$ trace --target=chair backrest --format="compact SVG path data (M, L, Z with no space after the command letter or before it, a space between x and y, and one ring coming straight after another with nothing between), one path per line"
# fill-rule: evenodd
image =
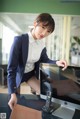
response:
M1 66L0 68L0 84L3 85L4 77L4 70Z

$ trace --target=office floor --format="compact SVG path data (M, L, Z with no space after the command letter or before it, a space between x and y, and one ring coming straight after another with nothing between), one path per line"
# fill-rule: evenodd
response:
M21 84L20 93L23 94L31 94L31 90L29 86L25 83L23 83ZM0 85L0 93L8 93L8 88L6 87L4 87Z

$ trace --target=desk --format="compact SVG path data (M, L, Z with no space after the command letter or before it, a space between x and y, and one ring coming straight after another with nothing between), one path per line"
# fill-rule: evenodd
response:
M29 95L25 94L27 95L17 95L18 100L18 104L28 107L41 111L42 109L42 107L45 103L46 102L38 97L40 96L33 95ZM8 105L8 101L10 97L10 96L7 95L9 94L0 94L0 113L6 113L6 119L9 119L11 112L11 111ZM1 118L0 117L0 119L1 119Z
M28 107L34 109L35 109L42 112L42 108L45 104L45 100L40 99L40 97L36 95L29 95L25 94L27 95L17 95L18 100L18 104L22 105L26 107ZM9 119L11 112L11 111L8 105L8 101L10 97L9 98L8 94L0 94L0 115L1 113L5 114L6 118L4 119ZM79 116L77 117L74 115L73 119L79 119L80 115L80 110L77 115ZM57 119L61 119L61 118L53 116L53 118L52 119ZM49 115L47 115L46 118L47 119L48 116L48 118L49 119L50 119L52 118L49 118Z
M40 111L27 107L17 104L18 105L15 105L14 109L13 109L11 114L10 119L42 119L42 115L41 111Z

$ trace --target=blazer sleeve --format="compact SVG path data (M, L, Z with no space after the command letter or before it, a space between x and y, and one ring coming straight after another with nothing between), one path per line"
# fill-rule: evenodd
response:
M11 48L10 53L8 65L7 69L8 75L7 77L8 81L8 91L11 95L11 93L15 93L16 91L16 76L17 68L19 60L20 51L21 45L21 36L16 36L14 39L14 41Z
M45 47L42 51L41 55L40 60L42 63L51 63L56 64L56 61L58 60L52 60L48 58L46 47Z
M39 67L40 63L47 63L56 64L56 61L58 60L52 60L48 58L47 53L46 46L42 51L41 56L39 61L35 63L35 74L38 80L39 78Z

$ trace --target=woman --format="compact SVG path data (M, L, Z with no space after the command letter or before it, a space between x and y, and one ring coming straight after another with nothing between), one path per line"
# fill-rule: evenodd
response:
M44 44L42 39L48 36L53 32L55 27L55 23L54 20L50 14L46 13L41 13L43 14L38 15L34 22L33 26L34 26L27 34L19 35L21 36L16 36L14 39L14 41L11 48L9 61L8 66L8 90L10 95L11 93L11 97L8 103L8 104L12 110L17 102L16 91L18 87L19 87L22 82L27 82L36 92L40 93L40 83L38 79L39 69L39 65L41 62L44 63L53 63L63 67L63 71L67 66L67 65L66 61L62 60L58 61L54 61L49 59L46 53L46 48Z

